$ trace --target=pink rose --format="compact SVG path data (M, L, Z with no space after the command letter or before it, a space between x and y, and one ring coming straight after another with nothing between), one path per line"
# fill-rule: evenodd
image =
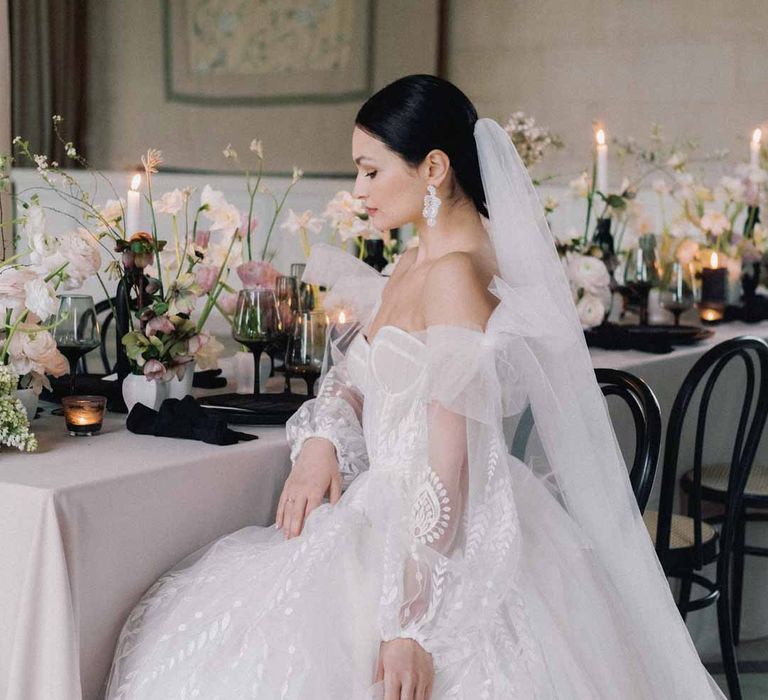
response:
M269 262L253 260L242 264L236 268L237 273L245 289L253 289L259 287L264 287L274 289L277 277L280 275L279 271L275 268Z
M166 369L160 361L151 358L143 367L143 375L149 380L163 381L166 377Z
M212 289L217 279L219 271L219 268L213 265L207 264L197 264L194 269L195 282L197 283L201 290L201 295L209 293Z
M166 333L170 333L174 331L175 327L171 321L167 316L163 315L161 316L157 316L151 319L147 324L145 328L145 333L147 337L151 337L160 332Z
M232 293L224 292L218 297L218 304L226 314L231 315L235 312L237 300L237 295Z
M194 244L200 248L205 249L208 247L210 238L210 230L198 230L195 235Z

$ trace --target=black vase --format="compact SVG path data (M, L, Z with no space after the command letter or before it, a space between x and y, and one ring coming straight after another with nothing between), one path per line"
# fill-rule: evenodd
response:
M365 252L364 262L380 272L385 268L388 262L384 254L384 242L382 239L364 240Z

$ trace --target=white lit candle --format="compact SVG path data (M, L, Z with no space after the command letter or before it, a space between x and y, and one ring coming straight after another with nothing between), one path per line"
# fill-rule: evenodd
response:
M750 146L750 164L753 169L759 167L759 161L761 146L761 141L762 133L760 127L754 130Z
M125 230L126 239L140 230L141 222L141 193L138 191L141 183L141 175L137 174L132 178L131 186L127 194Z
M604 194L608 194L608 178L607 155L607 146L605 137L605 133L603 129L599 129L596 133L596 143L597 163L596 182L597 190Z

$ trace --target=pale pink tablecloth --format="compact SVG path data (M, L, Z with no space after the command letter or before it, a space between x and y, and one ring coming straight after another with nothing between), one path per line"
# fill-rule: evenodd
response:
M289 468L289 454L283 427L244 428L259 435L259 440L223 447L192 441L131 435L124 427L124 416L109 416L100 435L89 438L68 437L61 417L47 415L33 423L41 446L38 454L23 454L5 449L0 454L0 695L7 700L95 700L101 697L118 632L126 616L146 588L180 559L212 540L247 525L274 523L276 504Z

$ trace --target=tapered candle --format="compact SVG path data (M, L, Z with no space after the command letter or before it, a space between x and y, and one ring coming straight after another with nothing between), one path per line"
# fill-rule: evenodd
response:
M597 167L596 180L597 190L607 195L608 181L607 156L607 145L605 139L605 133L603 129L598 129L596 136Z
M125 233L127 238L140 230L141 222L141 193L138 191L141 184L141 176L137 173L133 178L127 196L126 210Z
M750 146L750 164L753 169L759 167L759 161L761 146L761 141L762 133L760 127L754 130Z

